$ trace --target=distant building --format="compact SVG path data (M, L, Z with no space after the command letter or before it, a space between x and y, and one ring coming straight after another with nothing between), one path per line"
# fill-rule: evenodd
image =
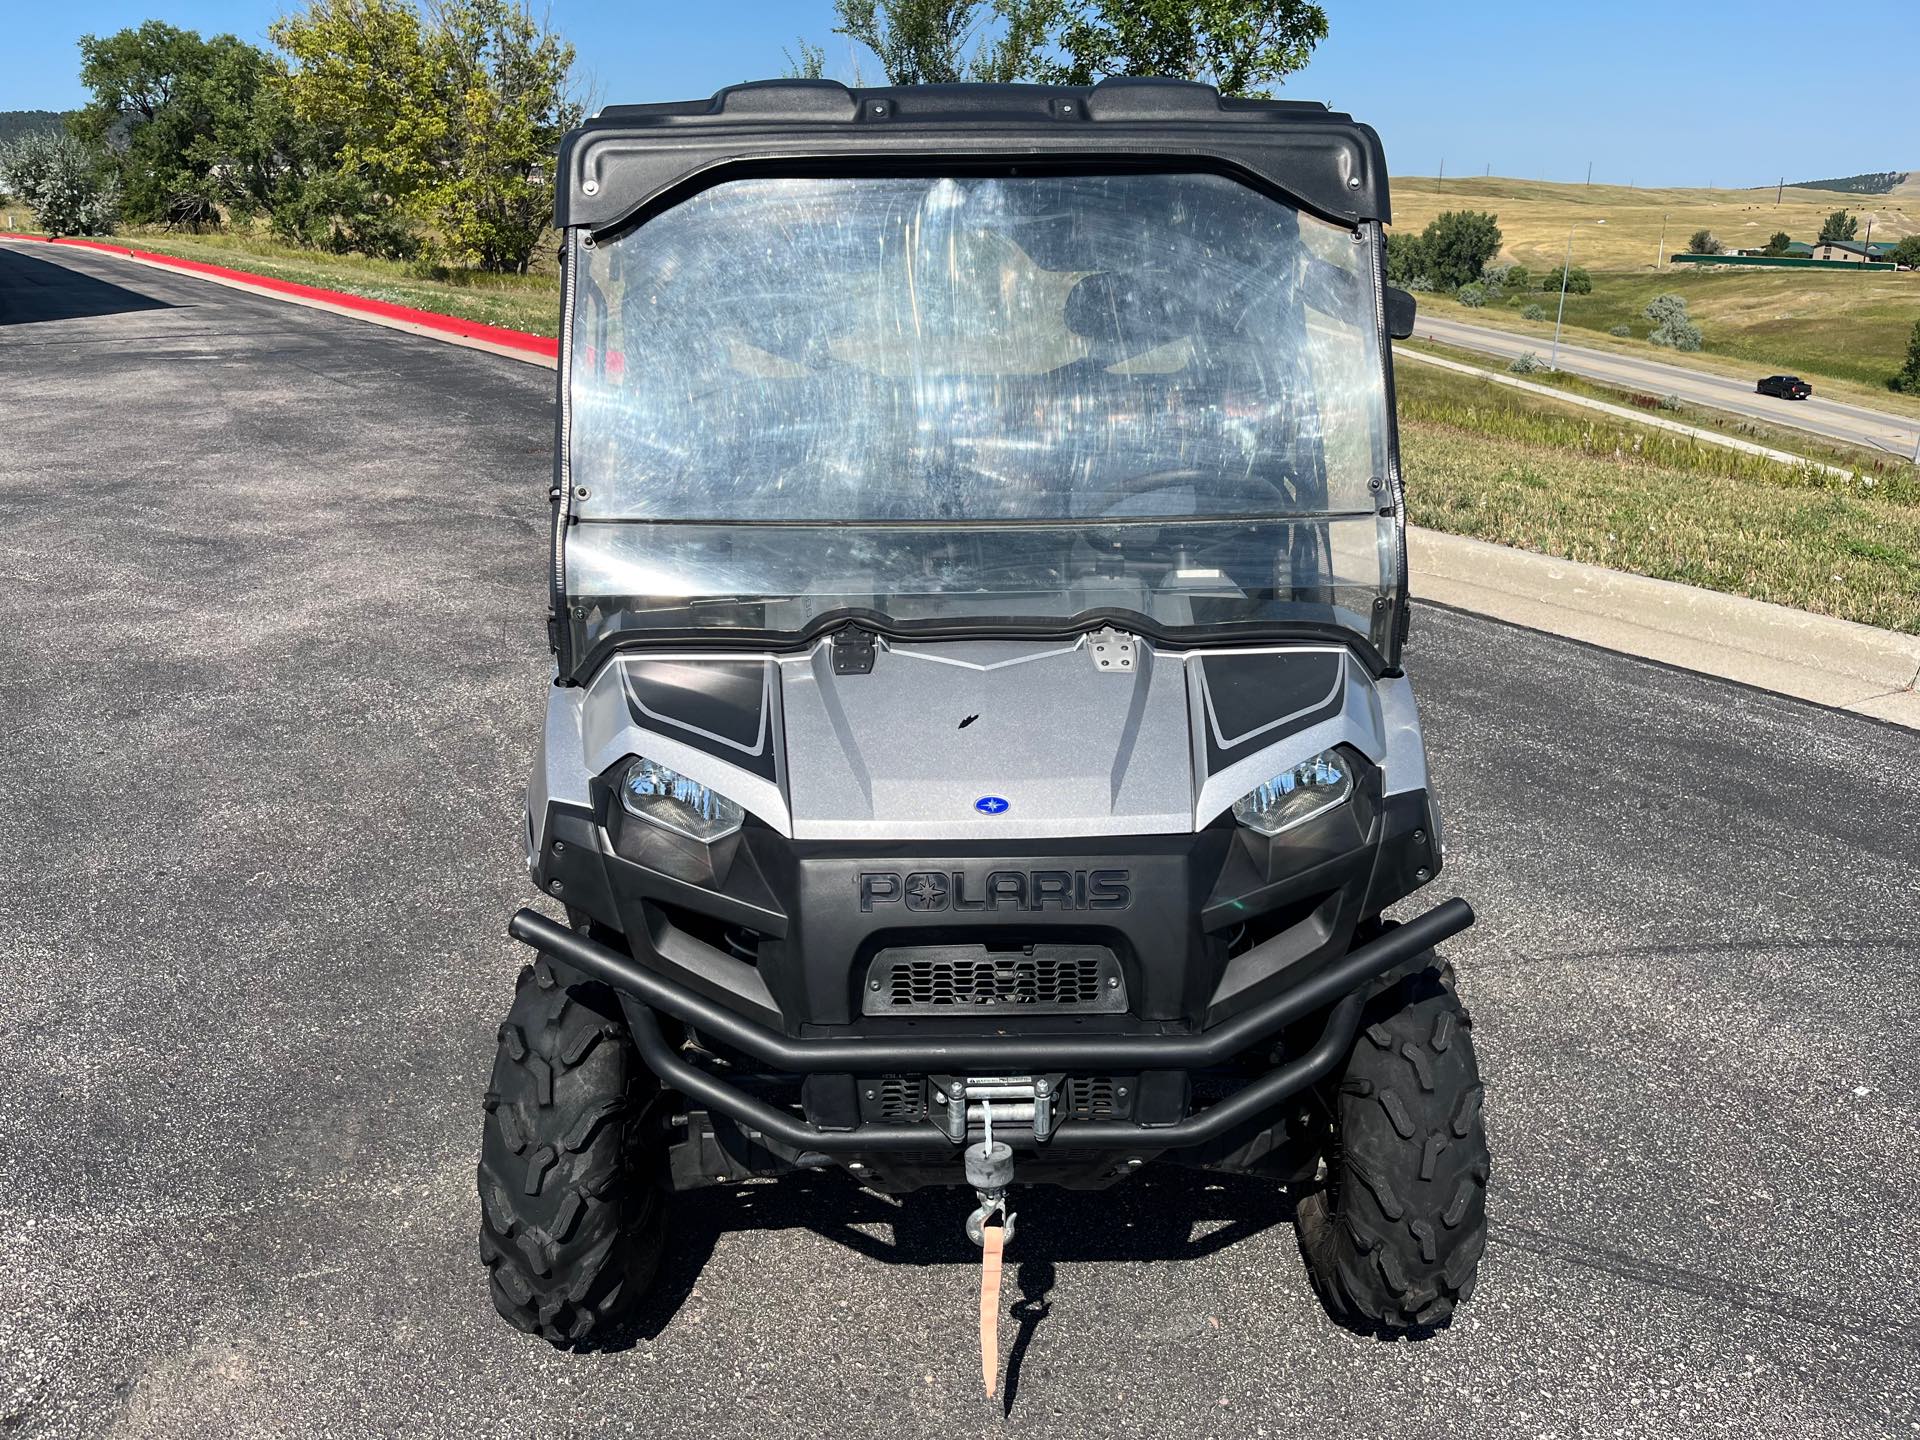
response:
M1787 246L1784 255L1790 258L1813 258L1813 247L1805 242L1794 241Z
M1823 241L1811 248L1811 258L1819 260L1860 263L1886 258L1880 245L1870 246L1851 241Z

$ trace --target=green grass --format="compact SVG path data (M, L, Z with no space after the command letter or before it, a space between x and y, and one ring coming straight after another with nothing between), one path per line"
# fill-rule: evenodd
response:
M1537 276L1559 265L1572 232L1572 262L1593 274L1593 295L1568 295L1566 320L1576 343L1744 378L1787 370L1808 377L1822 394L1896 412L1920 415L1920 398L1893 394L1884 383L1900 366L1913 324L1920 319L1920 273L1754 270L1692 270L1663 263L1697 229L1709 229L1730 249L1759 247L1778 229L1810 242L1827 213L1846 208L1881 241L1920 231L1920 189L1876 197L1788 188L1776 207L1773 188L1640 190L1618 185L1579 185L1469 176L1440 183L1430 178L1396 178L1393 189L1396 230L1415 232L1442 210L1473 209L1496 213L1503 238L1502 259L1522 262ZM1472 311L1439 294L1421 298L1433 315L1550 337L1558 296L1535 294ZM1683 295L1704 333L1704 353L1681 354L1647 344L1646 301L1665 291ZM1525 322L1518 309L1531 301L1547 310L1544 322ZM1621 322L1632 326L1633 339L1611 337L1606 330Z
M1881 480L1912 473L1910 460L1881 448L1824 439L1806 431L1684 402L1670 402L1661 394L1612 386L1571 372L1542 370L1517 378L1571 395L1647 411L1651 415L1800 456L1819 463L1841 467ZM1396 351L1409 349L1456 361L1492 373L1507 374L1499 360L1481 353L1424 340L1394 342Z
M1920 634L1920 473L1908 466L1895 474L1844 479L1810 467L1796 467L1606 417L1554 399L1528 395L1473 377L1410 364L1397 373L1410 518L1417 524L1498 543L1765 600L1874 625Z
M560 303L558 281L550 261L544 273L500 275L468 270L428 269L403 262L372 259L355 255L341 256L284 246L254 234L227 232L188 236L177 232L131 230L109 237L110 242L327 288L456 317L548 336L557 334ZM553 246L542 247L550 258Z
M1650 345L1644 308L1657 294L1674 293L1685 297L1692 319L1702 328L1704 356L1741 362L1733 368L1706 360L1704 367L1750 376L1783 371L1802 374L1822 389L1886 410L1919 409L1910 398L1888 392L1884 383L1901 365L1913 325L1920 320L1920 273L1875 273L1677 270L1655 273L1594 272L1592 294L1568 294L1564 323L1573 343L1641 355L1680 365L1701 365L1704 358ZM1551 337L1558 294L1514 296L1475 311L1444 296L1423 297L1433 316ZM1525 321L1519 311L1528 303L1540 304L1547 314L1541 321ZM1620 323L1632 328L1628 339L1606 333Z

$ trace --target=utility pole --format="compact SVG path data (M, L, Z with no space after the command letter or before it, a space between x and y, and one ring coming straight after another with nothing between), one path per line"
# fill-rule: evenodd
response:
M1776 209L1781 203L1784 185L1784 176L1781 176L1776 191Z
M1592 178L1593 162L1590 160L1586 178L1586 185L1590 187Z
M1443 190L1444 184L1444 156L1442 156L1440 161L1438 178L1436 186L1437 192Z
M1557 372L1557 355L1560 338L1569 278L1571 251L1574 233L1574 226L1570 225L1565 257L1563 261L1563 277L1549 369Z
M1664 262L1665 251L1664 246L1664 237L1668 221L1668 214L1663 212L1662 228L1656 254L1655 268L1659 269Z
M1862 243L1863 254L1862 258L1863 264L1870 263L1872 258L1870 249L1873 220L1871 214L1868 219L1865 237Z

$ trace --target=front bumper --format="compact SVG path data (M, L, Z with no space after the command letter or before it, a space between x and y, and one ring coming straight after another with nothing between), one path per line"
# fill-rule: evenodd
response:
M1466 901L1454 897L1404 925L1395 926L1289 988L1206 1029L1184 1034L932 1035L910 1037L792 1038L753 1021L662 974L644 969L616 951L531 910L520 910L509 925L511 935L612 988L622 997L641 1056L665 1085L796 1155L801 1164L813 1155L950 1152L965 1140L931 1123L823 1128L750 1094L721 1075L691 1064L668 1045L655 1012L664 1012L731 1050L791 1075L907 1073L953 1075L1113 1069L1144 1072L1180 1072L1223 1063L1271 1041L1290 1025L1325 1010L1319 1038L1222 1100L1167 1124L1120 1120L1066 1120L1039 1142L1050 1150L1184 1149L1218 1141L1329 1074L1351 1047L1368 984L1470 926L1474 917Z

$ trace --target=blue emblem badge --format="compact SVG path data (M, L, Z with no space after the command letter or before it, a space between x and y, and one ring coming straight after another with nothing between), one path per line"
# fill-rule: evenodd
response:
M1005 813L1010 807L1009 801L1001 797L990 795L977 799L974 808L981 813L992 816L996 816Z

